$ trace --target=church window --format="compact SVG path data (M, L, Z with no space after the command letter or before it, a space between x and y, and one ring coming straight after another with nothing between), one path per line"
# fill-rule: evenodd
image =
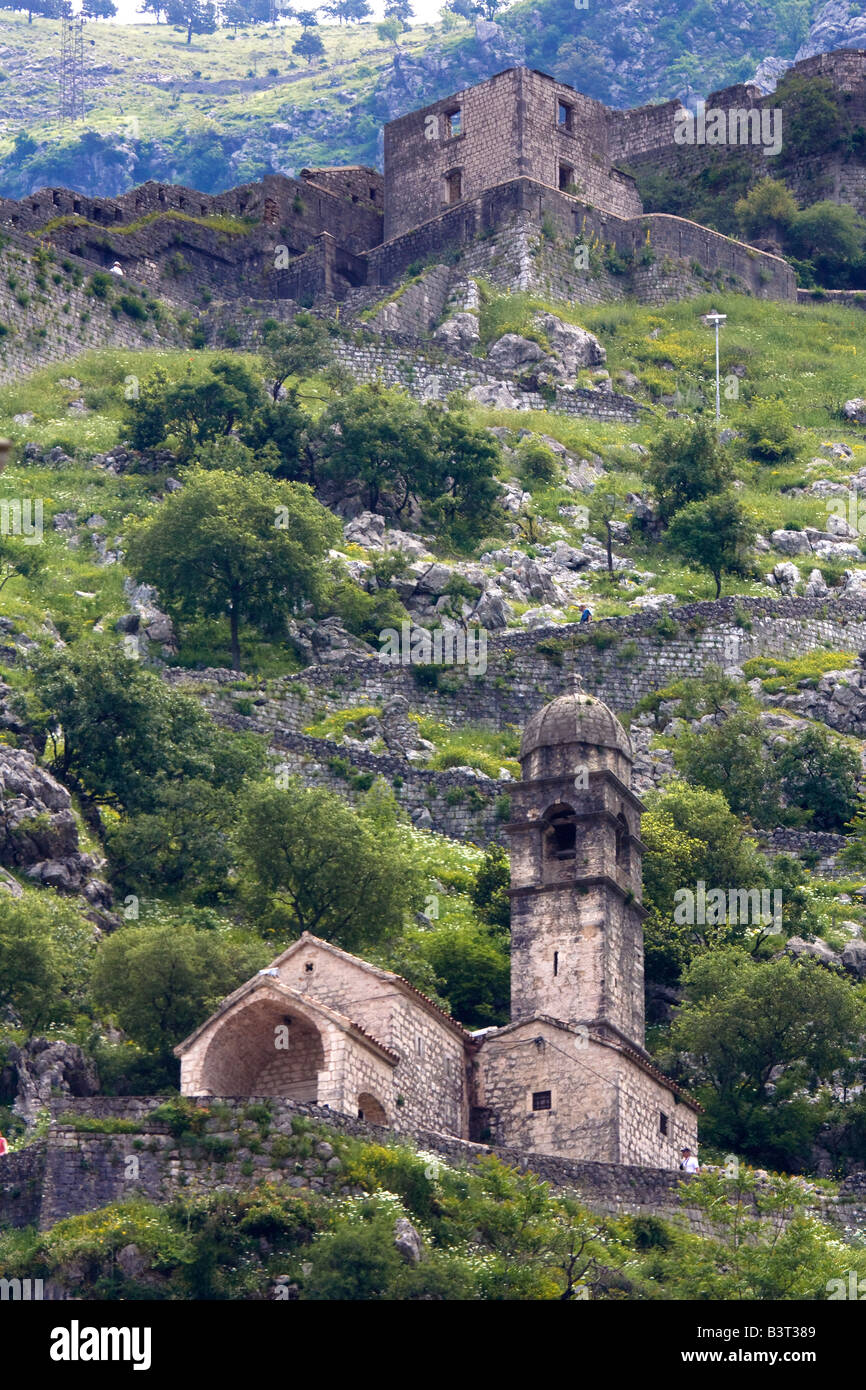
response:
M419 1057L424 1057L424 1041L419 1035L416 1039L416 1052Z
M553 973L555 977L558 976L559 954L556 950L553 957Z
M668 1115L664 1112L660 1112L659 1121L659 1128L662 1135L668 1135Z
M616 836L616 862L618 866L628 869L630 865L629 830L625 815L621 811L617 817Z
M452 171L445 175L446 200L447 204L454 204L460 201L463 195L462 188L462 171L458 169Z
M534 1092L532 1098L532 1108L534 1112L551 1110L552 1093L549 1091L544 1091Z
M314 970L314 963L310 961L305 963L305 973L312 973Z

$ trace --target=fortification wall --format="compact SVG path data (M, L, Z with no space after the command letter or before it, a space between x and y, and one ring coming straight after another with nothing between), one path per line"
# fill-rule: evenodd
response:
M784 261L681 218L659 214L623 219L529 178L518 178L489 189L366 253L367 283L388 286L401 278L411 264L469 248L522 218L532 226L536 239L545 226L556 229L573 261L574 245L593 239L614 246L623 257L641 256L646 247L653 261L622 277L621 298L627 293L655 302L683 294L683 268L697 263L706 276L720 275L731 286L763 298L794 299L797 293L793 269ZM534 287L532 258L524 256L515 280L510 278L510 289ZM692 271L692 283L704 290L706 285ZM582 280L574 276L572 283L579 293Z
M866 605L855 600L765 599L738 598L674 608L663 617L647 613L596 623L588 633L578 625L563 625L530 631L488 634L487 673L475 677L459 665L441 669L438 688L420 684L412 668L384 665L375 658L353 657L335 665L309 667L299 675L261 684L259 691L242 690L243 699L253 699L254 715L240 714L234 689L239 677L231 671L168 670L168 680L194 688L214 716L231 728L254 730L266 736L280 764L310 785L323 786L353 801L369 786L371 777L382 776L392 787L399 803L414 819L426 809L434 830L479 844L502 839L508 812L509 782L452 770L438 773L388 753L375 753L307 735L303 730L329 714L352 707L380 707L390 698L403 695L415 711L447 724L521 729L531 712L572 687L575 670L587 690L603 699L623 717L642 699L677 680L757 656L790 657L815 648L856 652L866 645ZM767 844L768 853L817 853L821 873L834 876L841 837L780 829Z
M181 1194L209 1193L222 1188L246 1188L265 1180L284 1181L290 1188L339 1193L345 1182L339 1163L323 1153L307 1160L276 1157L273 1141L292 1134L292 1119L315 1120L339 1133L384 1142L412 1141L450 1166L469 1166L492 1154L513 1168L536 1173L556 1190L576 1193L590 1209L605 1214L654 1215L683 1222L696 1231L706 1231L705 1217L689 1200L689 1177L672 1170L571 1160L453 1139L431 1131L414 1130L403 1136L318 1106L269 1098L260 1098L271 1109L270 1132L263 1137L256 1121L244 1115L256 1098L207 1099L202 1105L228 1107L229 1119L211 1118L205 1124L204 1144L184 1143L173 1137L165 1124L149 1118L161 1099L148 1097L61 1100L51 1105L57 1120L45 1142L3 1160L4 1171L34 1186L27 1215L4 1177L0 1182L0 1226L35 1224L43 1231L64 1218L137 1195L161 1204ZM842 1183L838 1199L816 1197L815 1214L840 1225L850 1235L862 1231L866 1215L866 1199L857 1173ZM83 1131L61 1120L63 1115L134 1122L136 1131L116 1135ZM220 1152L218 1159L207 1154L207 1142ZM255 1153L249 1146L249 1138L259 1145Z

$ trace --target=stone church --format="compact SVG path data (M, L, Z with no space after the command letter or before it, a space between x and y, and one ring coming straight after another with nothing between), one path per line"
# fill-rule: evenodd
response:
M644 963L640 825L641 803L630 789L632 751L627 733L607 706L581 690L554 699L528 720L520 746L522 779L514 788L509 832L511 860L511 1020L508 1025L469 1032L408 982L307 933L232 994L179 1048L182 1093L197 1096L277 1096L321 1105L402 1131L432 1130L453 1136L574 1159L675 1168L683 1145L696 1149L698 1105L654 1065L644 1047Z

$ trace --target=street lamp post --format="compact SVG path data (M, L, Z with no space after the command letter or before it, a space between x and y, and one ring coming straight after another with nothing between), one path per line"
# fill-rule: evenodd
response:
M716 420L720 421L721 416L720 405L720 368L719 345L719 330L720 324L726 321L726 315L714 311L704 316L704 322L715 326L715 355L716 377Z

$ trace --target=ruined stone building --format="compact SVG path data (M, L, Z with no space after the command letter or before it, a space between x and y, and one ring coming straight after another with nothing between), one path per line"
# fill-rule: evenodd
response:
M214 1014L178 1047L183 1094L200 1096L278 1096L322 1105L403 1131L428 1130L567 1158L674 1168L683 1144L696 1145L698 1106L655 1067L645 1049L640 802L630 789L632 753L629 737L608 706L580 690L557 698L529 718L520 748L522 779L515 789L509 833L511 852L512 1018L508 1025L469 1032L403 979L307 933L225 1000Z
M365 167L303 169L297 179L276 175L215 195L151 182L115 198L92 198L59 188L42 189L18 201L0 200L0 225L15 237L41 237L63 252L107 268L118 260L125 272L171 298L198 299L203 289L227 299L282 300L323 308L365 292L391 286L419 261L465 254L480 240L509 235L516 225L558 241L568 262L575 243L607 247L628 264L654 265L652 276L629 287L640 298L674 298L707 288L694 282L693 267L722 287L780 300L796 298L795 274L786 261L680 217L644 212L631 169L659 159L677 169L674 136L677 101L625 112L609 108L546 74L521 65L385 124L384 175ZM797 65L791 72L828 79L844 94L852 120L866 105L866 55L847 51ZM866 170L859 164L837 171L834 196L860 203L866 196ZM750 108L767 102L756 87L738 86L709 97L718 106ZM593 298L588 282L576 281L568 293L580 303ZM766 164L761 149L730 151ZM531 253L523 253L523 273L531 273ZM709 152L697 148L687 154L701 161Z

